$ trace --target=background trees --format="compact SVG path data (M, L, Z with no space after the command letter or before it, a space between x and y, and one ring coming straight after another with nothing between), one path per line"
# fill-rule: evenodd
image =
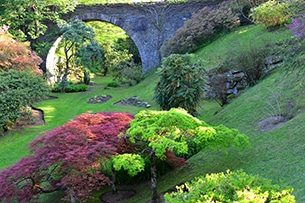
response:
M107 41L103 43L104 53L103 73L104 76L106 76L110 69L111 70L112 70L121 63L132 59L132 54L129 54L127 49L122 50L124 51L118 50L116 49L111 41Z
M60 45L62 48L63 60L63 64L58 64L58 68L57 72L60 84L63 92L68 85L68 76L74 76L79 77L79 75L83 74L83 77L87 80L83 80L88 84L90 80L90 74L89 70L99 70L102 62L103 56L103 50L101 46L94 40L95 36L93 29L87 26L84 22L80 21L73 21L63 26L60 31L62 35L63 39Z
M57 23L61 22L61 15L73 10L76 5L76 1L64 0L47 0L43 1L33 0L2 0L0 7L0 17L1 15L0 22L1 24L5 24L9 26L13 35L18 37L22 41L28 40L30 41L35 40L46 32L47 28L45 24L46 21L51 21Z

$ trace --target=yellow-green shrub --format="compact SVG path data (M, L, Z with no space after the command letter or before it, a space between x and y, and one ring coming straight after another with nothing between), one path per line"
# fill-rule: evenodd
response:
M287 22L290 18L291 17L289 13L289 4L284 2L280 2L275 0L271 0L269 1L264 3L255 8L251 9L251 13L250 15L256 23L262 23L266 25L268 29L269 28L282 25Z
M260 202L262 203L267 202L272 202L295 203L295 197L291 194L293 189L291 188L284 188L278 185L272 184L270 180L262 178L261 177L247 174L241 170L235 172L227 171L227 173L219 173L198 177L193 181L176 187L177 191L172 193L167 193L164 195L166 203L178 203L182 202L186 203L201 202Z

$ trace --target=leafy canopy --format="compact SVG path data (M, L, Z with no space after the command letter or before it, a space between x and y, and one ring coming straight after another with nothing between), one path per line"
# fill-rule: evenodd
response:
M101 165L109 160L111 156L125 152L127 148L124 139L119 139L118 134L124 132L128 127L133 115L125 113L119 113L109 112L92 114L86 113L79 116L67 123L34 140L30 144L31 151L33 155L22 159L12 166L0 171L0 199L11 203L15 198L19 202L29 202L39 197L39 194L57 191L62 191L67 195L62 199L71 202L76 199L81 202L85 202L89 198L92 191L97 190L102 186L109 185L111 181L104 173L101 169Z
M138 142L143 144L143 148L148 148L154 151L156 156L161 159L165 158L166 149L171 150L181 155L190 153L190 147L194 147L198 150L200 150L207 146L220 147L225 150L225 148L231 145L238 148L249 147L249 142L247 136L241 134L235 129L230 129L222 125L213 127L198 119L188 114L186 110L179 108L173 108L168 111L160 111L146 110L139 112L131 123L131 127L127 131L127 136L132 143L136 143Z
M273 27L282 25L288 22L288 21L291 17L290 11L289 2L273 0L270 0L266 2L252 9L251 8L251 13L250 15L256 23L263 23L267 28L271 28Z
M249 142L248 137L240 133L236 130L227 128L223 126L219 126L213 127L198 119L188 114L186 110L179 108L173 108L168 111L159 111L145 110L138 113L130 124L130 128L127 130L126 135L121 135L121 137L125 137L129 139L129 141L137 146L137 150L133 152L134 156L128 153L116 157L115 163L121 164L114 168L119 169L123 168L128 171L131 176L143 170L145 162L140 160L143 157L149 158L150 163L151 177L152 199L153 202L157 202L159 196L157 190L157 170L155 166L155 160L158 159L162 160L176 158L170 152L180 155L186 154L195 153L207 146L218 147L225 149L230 146L240 148L249 147ZM168 162L180 162L184 164L176 163L172 165L180 166L185 164L184 160L175 159ZM129 164L135 160L136 165Z
M92 28L87 26L84 22L78 20L66 24L61 28L60 33L62 34L63 38L60 45L63 49L63 55L65 66L58 66L59 69L58 72L59 77L63 77L61 79L62 85L69 75L77 75L76 71L80 68L84 73L86 68L92 70L98 69L98 66L102 66L101 65L103 54L103 50L101 46L94 40L95 36L94 32ZM79 65L80 67L75 67Z
M47 27L45 22L50 21L57 23L61 23L61 15L70 12L68 11L73 11L76 5L77 1L73 0L46 0L42 1L36 0L2 0L0 6L0 24L4 24L8 25L11 29L12 34L20 39L25 40L34 40L46 33Z

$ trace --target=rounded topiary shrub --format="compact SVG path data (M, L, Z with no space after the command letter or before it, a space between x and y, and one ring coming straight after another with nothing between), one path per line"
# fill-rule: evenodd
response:
M271 180L265 179L258 176L249 175L240 170L234 172L228 171L225 173L217 173L199 177L192 181L176 187L176 192L168 193L164 195L166 203L178 203L182 202L186 203L201 202L259 202L261 203L270 202L296 203L295 198L292 194L292 188L284 188L278 185L271 183Z

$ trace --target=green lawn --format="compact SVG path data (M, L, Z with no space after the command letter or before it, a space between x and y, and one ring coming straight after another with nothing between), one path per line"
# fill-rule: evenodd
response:
M61 125L76 117L76 116L89 111L94 113L101 111L115 111L136 113L145 108L143 107L119 106L115 106L114 104L122 99L133 96L137 96L141 99L148 101L152 105L150 109L157 109L156 103L152 99L156 76L152 73L149 73L146 80L134 86L124 86L116 88L104 89L112 79L112 76L102 77L95 77L90 80L95 84L89 87L89 91L78 93L66 93L64 94L58 93L51 95L58 98L43 101L35 104L34 106L43 110L45 114L45 119L46 123L45 125L22 130L15 130L10 132L5 136L0 138L1 145L0 146L0 154L6 155L0 157L0 169L16 162L22 157L28 154L27 143L33 139L38 135ZM87 104L87 102L90 98L99 95L110 95L113 97L105 103L101 104Z
M232 149L226 154L216 150L204 150L189 159L189 164L173 171L159 178L158 187L159 192L164 192L176 185L183 182L192 180L194 177L208 173L230 170L242 169L251 174L259 174L263 177L272 179L274 183L293 186L297 202L305 202L305 162L304 158L305 150L305 130L304 126L305 114L305 88L301 80L297 80L295 74L288 74L285 70L286 64L284 64L255 86L247 90L222 109L212 100L203 101L200 110L200 118L213 125L223 124L229 127L236 128L249 136L252 148L241 153ZM102 111L119 111L136 113L144 108L115 106L113 104L121 99L132 96L137 96L152 103L152 109L158 109L157 105L151 100L157 78L153 71L147 75L145 80L139 84L131 87L123 87L108 89L103 89L112 78L97 77L92 79L95 85L90 87L89 91L81 93L53 94L57 99L43 101L35 104L35 107L45 110L46 125L18 131L13 131L0 138L0 169L16 162L20 158L28 154L26 146L28 142L44 132L55 128L72 119L81 113L89 111L95 112ZM243 44L252 43L259 45L266 43L265 39L274 40L279 40L290 37L289 33L281 31L267 32L260 26L248 26L240 28L205 47L195 53L197 60L204 60L207 68L213 68L229 55L231 49L239 47L235 43ZM274 130L263 131L257 123L270 116L270 107L266 104L276 102L273 97L276 92L281 92L281 97L278 101L283 113L293 115L292 119ZM137 190L137 195L127 202L146 202L151 197L149 182L139 184L119 187L130 188ZM87 104L88 99L93 96L110 94L114 98L103 104ZM44 202L51 199L54 203L55 195L44 197ZM94 194L98 196L111 188L106 188ZM91 202L98 202L97 198Z

